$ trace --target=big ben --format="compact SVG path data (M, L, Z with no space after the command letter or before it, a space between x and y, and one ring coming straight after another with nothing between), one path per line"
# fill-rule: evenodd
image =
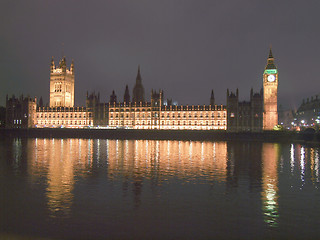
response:
M278 72L276 67L274 63L274 56L273 58L271 47L270 50L267 62L263 76L263 102L264 106L263 121L263 130L273 130L276 125L278 125L278 118L277 103L278 81Z

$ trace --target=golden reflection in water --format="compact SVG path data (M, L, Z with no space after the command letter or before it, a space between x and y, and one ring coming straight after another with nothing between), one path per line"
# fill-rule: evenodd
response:
M262 196L263 208L264 220L268 225L273 227L277 226L278 222L279 215L278 210L278 169L279 149L279 145L274 143L264 143L262 147L262 161L263 165L262 174Z
M68 215L73 201L73 194L72 192L75 181L75 175L81 175L81 172L75 172L78 171L82 171L91 167L93 150L91 142L93 140L77 139L36 139L30 140L30 144L34 146L34 151L30 151L31 157L27 157L31 161L28 165L30 166L29 170L30 176L33 176L33 180L37 182L37 178L44 177L43 174L46 173L47 183L46 194L48 207L52 217L56 216L57 214Z
M125 141L109 140L107 147L108 154L108 176L112 178L119 175L134 179L142 177L147 178L155 178L160 182L167 180L171 177L176 177L191 180L198 177L213 178L216 180L224 181L226 176L226 168L227 146L227 142L201 142L179 141L165 141L143 140Z

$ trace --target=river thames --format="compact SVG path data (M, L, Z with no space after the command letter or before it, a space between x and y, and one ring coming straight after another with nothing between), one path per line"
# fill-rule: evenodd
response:
M231 142L132 140L79 139L8 138L0 140L0 177L1 199L0 238L9 238L84 239L283 239L317 239L320 235L319 147L311 147L298 144L271 143L235 141Z

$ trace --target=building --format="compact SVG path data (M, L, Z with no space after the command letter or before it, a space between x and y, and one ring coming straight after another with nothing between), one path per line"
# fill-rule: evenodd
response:
M270 49L270 50L267 62L264 73L263 74L263 104L264 108L263 117L263 130L273 130L275 126L279 125L278 124L278 108L277 104L278 84L278 73L277 68L274 63L274 59L271 48Z
M245 101L239 102L239 92L237 88L235 93L227 91L227 130L230 132L259 132L263 130L273 130L278 124L277 90L278 86L278 72L274 62L274 58L270 49L266 67L263 76L263 87L259 93L253 93L253 89L251 89L250 96L250 101Z
M70 69L67 69L66 63L66 59L64 56L59 62L59 66L55 68L55 64L52 57L50 69L50 100L49 107L42 107L38 106L33 121L34 123L32 127L41 128L82 128L86 127L93 126L94 123L93 118L93 108L79 107L74 107L74 93L75 73L73 60L71 64Z
M293 123L294 127L315 127L319 125L320 123L320 99L317 94L316 96L312 96L310 99L308 98L305 100L304 98L300 106L295 114L294 122Z
M52 57L50 69L50 101L49 105L51 108L56 107L74 107L74 65L73 60L71 64L70 69L67 69L65 56L59 62L59 66L55 67L54 59Z
M23 98L7 98L7 127L12 128L18 127L33 128L86 128L91 127L114 128L149 129L188 130L226 130L230 132L259 132L263 130L273 130L278 123L277 91L278 85L278 72L274 62L271 48L263 76L263 87L260 92L254 93L251 88L250 101L239 102L239 93L238 88L235 93L227 91L227 106L216 105L213 90L210 97L209 105L171 105L172 101L164 102L164 92L151 90L151 102L146 101L144 88L142 82L141 71L139 66L131 99L128 86L126 84L123 102L119 102L114 89L108 103L100 102L100 93L87 93L85 107L74 107L75 70L73 60L68 70L65 56L60 61L56 67L52 57L50 68L50 105L44 108L42 98L37 106L37 99Z
M181 130L226 130L226 108L223 106L212 105L194 106L178 106L172 105L168 106L163 104L163 90L155 91L151 90L151 102L109 103L109 127L114 127L138 129L154 129Z
M258 132L262 131L263 119L263 95L262 90L258 93L253 93L253 89L251 89L250 96L250 101L245 101L239 102L239 92L237 88L236 93L230 92L227 88L227 110L228 114L227 119L227 130L230 132Z
M37 99L35 98L33 99L29 97L25 97L22 95L18 98L17 99L14 95L10 98L9 99L7 94L6 99L6 128L30 128L34 127L35 123L34 117L36 112L36 105Z
M279 119L278 118L279 124L280 125L281 125L283 129L285 129L289 130L293 128L294 122L295 114L294 110L284 108L280 105L278 109L278 113Z

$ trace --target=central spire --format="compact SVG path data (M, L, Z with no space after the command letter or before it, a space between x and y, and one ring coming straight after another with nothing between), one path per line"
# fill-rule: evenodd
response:
M134 87L133 92L132 102L137 102L137 103L146 101L145 100L144 97L144 88L142 84L142 79L140 71L140 64L138 67L138 71L136 79L136 83Z
M136 79L136 84L142 84L142 80L140 70L140 65L138 65L138 71Z

